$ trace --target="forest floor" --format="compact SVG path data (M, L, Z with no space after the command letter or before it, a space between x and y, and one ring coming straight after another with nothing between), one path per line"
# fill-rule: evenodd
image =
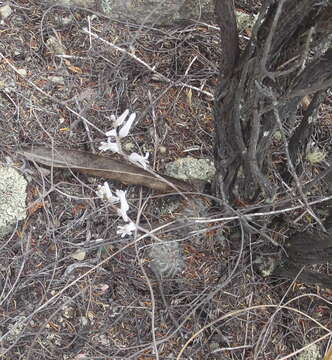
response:
M184 213L206 219L224 218L208 194L194 194L195 203L207 204L194 213L190 199L177 195L161 195L139 187L112 184L110 188L127 190L130 217L138 220L148 234L122 237L116 231L123 221L108 202L99 198L96 192L105 180L64 170L45 170L25 162L23 172L28 182L27 217L10 236L0 240L0 347L2 358L7 360L76 359L182 359L267 360L297 358L296 352L317 341L311 348L321 358L330 346L332 293L326 290L261 276L256 264L261 256L278 255L279 249L258 233L250 235L250 241L244 245L238 220L221 220L198 224L186 220ZM213 158L214 133L212 99L218 76L218 64L220 59L219 32L215 24L198 23L167 28L146 27L114 22L89 10L73 10L63 7L53 7L47 11L36 0L26 0L12 6L13 13L0 25L0 102L1 160L4 164L8 156L23 165L15 154L22 144L40 144L99 153L98 148L112 126L111 115L118 116L127 109L137 114L137 121L129 137L123 140L123 148L143 154L148 151L153 169L162 173L167 163L182 157ZM181 270L159 279L151 268L151 249L156 242L176 241L175 262L181 262ZM287 236L290 229L278 227L265 230L278 240ZM331 105L322 109L322 122L326 121ZM295 211L288 216L295 220L301 213ZM260 230L264 225L264 218L255 223ZM329 273L330 267L323 265L318 270ZM84 32L85 28L91 29L92 36ZM246 42L245 32L240 40ZM156 72L165 76L163 81Z

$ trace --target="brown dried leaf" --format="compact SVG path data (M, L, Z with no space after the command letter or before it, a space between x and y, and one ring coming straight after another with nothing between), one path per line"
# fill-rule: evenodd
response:
M82 151L70 150L63 148L48 148L44 146L29 146L18 151L18 155L23 155L27 160L36 162L50 167L59 168L74 169L82 173L118 181L127 184L142 185L154 190L162 192L170 192L177 189L183 191L195 191L192 185L180 180L167 176L161 176L152 172L147 171L137 166L126 162L113 159L109 157L94 154Z

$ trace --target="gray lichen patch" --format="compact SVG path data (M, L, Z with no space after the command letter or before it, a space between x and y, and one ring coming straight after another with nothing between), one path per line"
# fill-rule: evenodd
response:
M322 358L320 354L319 347L315 344L313 344L310 346L302 352L301 353L297 358L297 360L318 360Z
M166 174L182 180L195 179L207 181L211 181L215 173L215 168L212 160L206 159L197 159L190 157L185 158L180 158L175 161L170 163L166 165Z
M26 216L26 192L27 182L22 175L20 175L14 168L0 166L0 238L12 231L17 221L24 219Z

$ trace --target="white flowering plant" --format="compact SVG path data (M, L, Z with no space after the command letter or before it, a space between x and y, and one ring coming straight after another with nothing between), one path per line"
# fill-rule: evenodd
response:
M98 150L105 151L109 151L120 154L136 165L139 165L146 169L148 165L148 158L149 154L147 152L144 157L135 152L128 156L122 149L121 143L121 139L127 137L136 118L136 113L130 113L127 108L117 119L114 115L111 116L111 120L113 124L113 128L105 133L107 138L106 142L102 142Z
M127 213L129 209L129 205L127 201L126 196L127 191L119 190L115 190L115 195L111 190L108 183L104 181L104 185L99 185L96 192L98 197L102 199L107 200L116 210L118 214L123 220L126 224L123 226L118 226L118 230L117 233L124 237L128 235L130 236L136 229L136 224L128 217ZM120 206L115 206L120 202Z
M129 155L128 155L122 150L121 139L127 137L136 118L136 113L130 113L127 108L117 119L113 114L111 117L113 128L105 133L107 140L101 143L98 150L105 151L109 151L120 154L130 162L145 169L149 166L148 158L150 153L146 153L144 157L135 152ZM127 214L129 207L126 197L127 191L119 190L112 192L107 181L103 185L99 185L96 192L97 196L111 203L125 223L123 226L118 226L117 234L119 234L123 237L133 235L131 234L137 230L136 224L131 220ZM120 203L120 206L115 205Z

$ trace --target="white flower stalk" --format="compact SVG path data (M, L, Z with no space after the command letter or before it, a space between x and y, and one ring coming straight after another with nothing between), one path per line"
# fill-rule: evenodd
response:
M104 134L108 137L118 137L122 138L127 137L129 133L134 121L136 117L136 113L132 113L129 117L127 121L125 121L125 120L129 114L129 110L127 109L126 111L121 114L119 118L115 120L113 118L113 124L114 128ZM121 126L124 123L123 127L118 131L117 132L117 128Z
M128 136L131 129L136 118L136 113L129 114L129 110L127 108L117 119L114 115L110 116L113 123L113 129L105 133L108 141L100 143L99 150L104 151L110 150L110 151L121 154L131 162L137 164L145 169L149 166L148 160L149 153L146 153L144 157L137 153L133 153L129 156L123 153L121 146L120 139ZM130 219L127 214L129 207L126 197L126 191L118 190L115 191L116 196L113 195L106 181L103 186L98 187L97 195L102 198L106 199L113 204L116 202L120 202L120 207L116 209L119 216L121 216L126 224L118 227L117 233L123 237L132 235L132 232L136 231L137 227ZM127 120L128 114L129 118Z
M113 129L105 133L105 134L108 138L113 137L117 137L117 130L115 129Z
M101 144L98 149L101 151L105 151L110 150L112 152L117 153L121 153L121 149L118 143L116 142L111 142L111 138L109 137L107 140L107 142L101 142Z
M121 216L125 222L129 222L130 220L127 214L127 212L129 209L129 205L127 201L126 196L127 191L120 190L116 190L116 196L119 198L120 202L120 209L118 209L118 213L120 217Z
M137 228L135 223L131 222L130 222L122 226L118 226L118 229L117 234L121 234L121 236L122 238L126 236L131 236L132 234L136 229Z
M132 113L129 117L127 121L125 121L129 114L129 110L127 109L116 119L112 114L111 118L114 128L104 134L107 136L107 142L101 142L101 145L99 146L99 150L104 151L108 150L114 153L118 153L124 155L121 147L120 138L124 138L124 137L128 136L130 130L133 124L136 117L136 113ZM120 130L118 132L118 127L124 124Z
M149 166L148 157L149 157L149 153L146 153L144 157L135 152L128 157L129 161L134 162L132 163L138 164L144 168L145 169Z
M127 223L122 226L118 226L117 234L120 234L122 238L126 236L131 236L132 232L136 231L137 227L130 219L127 214L127 212L129 209L129 205L126 198L127 191L120 190L116 190L115 193L116 195L113 194L107 182L104 182L104 184L98 186L96 193L99 198L109 201L112 205L120 202L120 207L115 207L119 216Z
M117 203L120 201L119 198L113 195L107 182L104 182L104 184L98 186L98 190L96 192L97 196L102 199L106 200L113 204Z
M119 137L122 138L127 137L129 133L134 121L136 117L136 113L132 113L129 117L129 119L128 119L120 130L119 133Z
M119 117L118 119L115 119L115 117L113 117L114 121L113 119L113 124L114 128L116 128L122 125L124 121L127 117L129 114L129 109L126 109Z

